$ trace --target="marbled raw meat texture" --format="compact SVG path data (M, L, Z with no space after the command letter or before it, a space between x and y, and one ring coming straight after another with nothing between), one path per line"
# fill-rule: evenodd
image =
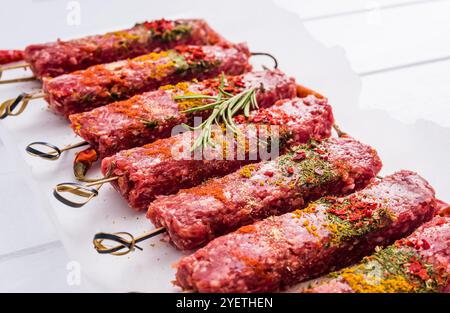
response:
M74 131L96 149L101 159L123 150L128 149L150 143L155 140L171 136L173 127L185 123L192 126L194 116L199 114L187 114L182 112L190 102L175 100L174 96L198 94L207 95L217 95L220 82L220 77L208 80L183 82L176 85L163 86L159 90L147 92L123 101L113 103L87 112L70 115L71 125ZM287 76L279 70L267 70L265 71L256 71L236 76L226 76L225 85L228 92L236 94L245 89L257 87L256 97L260 108L265 108L274 104L277 100L296 97L296 87L295 80ZM204 117L211 112L208 110L203 112L202 116ZM198 101L190 101L194 104L198 104Z
M450 292L450 217L436 217L420 227L407 238L399 240L390 247L384 249L364 259L362 263L331 274L319 282L313 282L311 287L299 291L314 293L351 293L372 292L394 293L417 292Z
M376 246L386 246L411 233L420 225L432 218L436 208L435 194L433 188L422 177L411 171L400 171L373 183L363 190L343 198L327 197L311 204L305 209L266 219L249 226L245 226L234 232L216 239L193 254L182 259L177 266L176 283L184 289L202 292L272 292L327 273L354 263L372 252Z
M156 89L163 85L172 84L196 78L200 80L215 77L222 73L230 75L239 75L252 70L249 62L250 52L245 44L239 44L226 47L216 46L178 46L171 50L155 52L132 59L92 66L86 69L52 78L44 78L43 85L44 94L51 110L66 117L74 113L84 112L106 104L130 98L134 95Z
M157 141L151 144L129 150L125 150L103 160L102 165L102 170L105 175L119 176L118 180L112 183L115 187L127 201L131 207L137 210L144 210L156 196L174 193L180 189L194 186L199 184L208 178L225 175L236 170L242 165L257 162L265 157L256 147L251 145L251 140L256 143L256 138L262 138L262 142L279 143L279 149L282 153L290 146L304 143L311 139L319 140L330 136L333 119L331 108L328 104L326 99L319 99L312 95L302 99L280 100L271 107L252 112L248 119L242 116L235 117L243 136L239 137L232 136L228 137L220 132L214 137L215 147L209 147L203 151L203 155L192 153L190 149L195 139L194 132L188 132ZM250 150L258 152L251 158ZM277 125L278 130L269 128Z
M374 178L381 168L381 162L375 150L359 141L349 138L331 138L319 143L312 143L292 148L292 151L273 160L247 166L236 172L222 178L212 179L199 186L180 191L175 195L158 197L149 207L147 215L157 227L165 227L172 243L178 248L186 250L202 246L214 238L271 215L279 215L291 210L304 207L306 203L325 195L338 195L351 192L364 187Z

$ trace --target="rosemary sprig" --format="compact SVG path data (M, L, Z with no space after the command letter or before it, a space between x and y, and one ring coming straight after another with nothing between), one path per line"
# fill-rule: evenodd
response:
M212 109L212 111L208 118L202 123L194 127L184 124L182 125L190 130L196 131L200 130L201 132L190 149L192 151L200 147L204 148L208 145L214 147L214 144L211 139L212 129L213 125L219 125L224 124L235 134L240 135L241 133L234 121L234 117L238 112L243 111L245 117L248 117L251 109L258 109L258 104L256 98L256 88L247 89L236 95L229 93L224 90L224 83L225 77L222 73L219 89L219 92L217 96L200 95L194 95L178 96L174 98L175 100L200 99L215 100L211 103L208 103L202 106L195 107L182 111L182 113L193 113Z

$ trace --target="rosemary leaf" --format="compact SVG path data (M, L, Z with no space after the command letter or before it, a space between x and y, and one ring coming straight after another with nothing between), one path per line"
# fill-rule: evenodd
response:
M219 125L223 124L234 133L239 135L241 132L234 121L234 117L238 112L243 111L244 115L248 117L252 109L258 108L256 97L256 89L252 88L244 91L236 95L234 95L224 90L225 77L223 73L222 74L220 84L219 89L218 87L219 92L217 96L199 95L195 95L177 96L173 98L177 100L196 99L215 100L214 102L184 110L182 113L193 113L212 109L212 111L208 118L202 123L196 126L190 126L183 124L184 127L194 131L199 130L201 131L199 136L195 140L191 150L192 151L200 147L210 146L215 147L211 137L213 125Z
M219 87L219 91L223 94L229 97L233 97L234 95L230 93L225 91L223 88L224 87Z
M208 104L204 104L206 105L190 108L186 110L181 111L181 113L189 113L199 111L208 110L213 108L219 105L224 101L222 100L223 101L218 101Z

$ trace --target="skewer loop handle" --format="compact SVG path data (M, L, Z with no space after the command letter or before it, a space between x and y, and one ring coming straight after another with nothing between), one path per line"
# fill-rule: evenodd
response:
M166 232L166 229L163 227L159 227L148 232L138 237L135 237L131 234L127 232L110 233L106 233L102 232L95 235L93 241L94 247L99 254L110 254L118 256L124 255L129 253L138 249L142 251L143 249L135 244L138 243ZM113 242L118 243L118 245L111 247L106 246L103 241L109 241ZM121 252L118 251L125 249L127 249Z
M118 233L97 233L94 237L93 241L94 247L99 254L111 254L116 256L120 256L125 255L135 250L135 248L141 250L143 249L136 245L136 241L133 235L129 233L125 232L120 232ZM110 241L118 243L120 245L110 248L104 245L104 241ZM123 238L122 236L125 236L129 238ZM119 251L125 249L125 251Z
M52 144L47 142L37 141L38 142L33 142L27 145L25 150L32 156L39 157L48 160L56 160L60 158L61 154L65 151L79 147L83 146L88 145L88 142L84 141L75 144L69 145L63 148L60 148ZM42 146L48 148L50 152L45 152L41 150L37 149L37 146Z
M49 160L58 160L61 155L62 151L56 146L47 142L43 142L37 141L39 142L33 142L26 146L26 149L25 149L27 153L33 156L38 157ZM35 148L37 146L43 146L48 148L51 150L48 152L44 152Z
M104 177L85 184L73 182L59 183L54 189L53 194L56 199L63 203L67 205L75 208L79 208L83 206L88 203L91 199L99 195L99 190L105 183L114 181L120 178L118 176L114 176L112 177ZM63 196L64 191L78 197L85 198L85 200L80 202L71 200Z
M17 116L23 113L27 106L30 101L34 99L43 98L45 94L39 93L30 94L28 93L21 93L19 96L13 99L9 99L3 102L0 106L0 119L4 119L9 116ZM20 107L16 110L14 109L20 104Z
M54 189L53 194L55 198L64 204L74 208L79 208L83 206L89 202L94 197L98 196L98 189L93 187L73 182L68 182L64 183L59 183ZM84 198L84 200L79 202L71 200L62 195L66 192L79 197Z

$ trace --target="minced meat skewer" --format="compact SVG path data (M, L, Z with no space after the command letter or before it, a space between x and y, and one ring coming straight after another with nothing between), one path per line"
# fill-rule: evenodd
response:
M297 146L287 153L273 160L245 166L238 171L221 178L212 179L199 186L179 191L176 195L164 196L159 197L149 206L147 216L156 226L166 228L170 240L177 248L185 250L192 249L205 244L214 238L271 215L279 215L298 208L302 208L310 201L325 195L338 195L351 192L364 187L374 178L381 168L381 161L373 148L351 138L341 137Z
M268 153L265 157L262 152L270 153L267 148L274 148L278 144L280 154L284 152L287 147L307 142L311 139L318 140L329 137L333 123L333 118L331 108L326 99L319 99L311 95L305 98L300 98L281 100L268 108L252 112L248 118L241 115L234 118L242 135L238 136L233 135L228 137L222 131L218 132L214 138L215 146L204 149L202 154L198 155L198 151L191 152L191 147L195 139L194 132L187 132L168 138L156 141L143 147L125 150L103 160L102 165L102 171L107 177L114 176L119 178L112 183L127 201L132 208L138 210L145 210L149 204L156 196L175 193L180 189L194 186L211 177L223 176L236 170L243 165L260 161L263 157L270 158Z
M152 91L137 95L127 100L112 103L87 112L75 114L69 116L73 130L84 139L97 151L99 158L103 158L123 150L148 144L157 139L169 137L174 126L184 124L193 125L193 114L182 113L184 110L207 103L206 100L193 99L179 100L173 99L177 96L194 95L218 95L221 81L220 76L212 79L201 81L190 81L161 87L156 91ZM224 87L228 93L237 94L247 89L258 87L256 97L260 108L265 108L273 104L278 100L286 98L292 98L296 96L296 84L294 79L287 76L279 70L253 71L242 75L226 76ZM203 114L210 114L209 109Z
M397 241L391 246L379 250L371 256L364 258L361 263L330 274L319 282L313 282L309 288L300 290L301 292L320 293L401 293L450 292L450 217L442 217L438 216L422 226L408 237Z
M128 29L66 41L60 40L50 43L29 45L25 50L24 57L37 78L48 77L54 77L99 64L108 63L138 56L157 50L167 50L179 45L225 45L229 43L212 29L203 19L187 19L169 20L161 19L137 24L133 27Z
M354 194L342 198L326 197L311 204L305 209L269 218L241 228L235 232L218 238L193 254L182 259L177 266L176 283L184 289L202 292L273 292L352 264L373 251L376 246L385 246L391 244L396 240L408 235L423 223L432 218L436 205L434 190L425 180L415 173L408 171L400 171L373 183L368 187ZM298 205L291 205L290 209L296 209Z
M134 95L156 89L161 86L180 82L196 78L200 80L218 76L222 72L229 75L240 75L252 69L249 63L250 52L245 44L239 44L224 48L220 46L178 46L171 50L150 53L133 59L92 66L86 69L52 78L45 78L43 82L43 92L51 110L66 117L74 113L84 112L109 103L129 98Z

